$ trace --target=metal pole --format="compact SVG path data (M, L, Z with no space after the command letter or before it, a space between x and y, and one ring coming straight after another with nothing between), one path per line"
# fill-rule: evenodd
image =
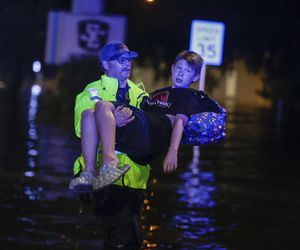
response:
M206 71L206 65L204 62L200 73L199 84L199 90L204 91L205 87L205 83Z
M201 69L199 81L199 85L198 89L202 91L204 91L205 87L206 68L206 64L204 62L203 65ZM193 146L193 162L200 162L195 159L200 159L200 147L198 146Z

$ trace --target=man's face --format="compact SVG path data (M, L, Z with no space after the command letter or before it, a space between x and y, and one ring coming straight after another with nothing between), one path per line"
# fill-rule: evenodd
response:
M120 56L116 59L108 61L105 61L104 68L105 66L106 74L107 76L115 78L119 80L123 81L127 80L130 76L131 73L132 59Z
M195 74L195 70L191 67L189 65L185 60L181 59L176 64L172 66L172 76L173 86L175 87L184 88L188 88L191 83L197 80L198 76Z

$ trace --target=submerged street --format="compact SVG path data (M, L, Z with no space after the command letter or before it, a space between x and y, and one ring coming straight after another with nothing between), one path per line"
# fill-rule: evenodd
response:
M298 163L300 159L299 152L300 148L299 144L300 134L297 124L275 124L275 116L268 110L255 110L237 109L228 111L227 139L217 144L201 147L199 155L190 147L182 147L179 159L179 170L174 174L166 175L162 172L159 159L152 166L152 174L145 202L143 222L145 236L144 249L164 249L187 250L205 249L210 250L266 250L299 249L300 241L298 236L300 217L300 204L299 195L300 187ZM0 234L1 250L12 249L100 249L102 241L99 237L99 227L92 213L93 207L87 207L83 214L78 215L79 202L76 196L68 190L68 184L72 177L72 163L80 151L80 145L72 129L37 118L37 112L43 112L42 117L49 115L46 110L38 111L38 98L31 97L17 114L6 106L1 95L0 170L0 215L1 225Z

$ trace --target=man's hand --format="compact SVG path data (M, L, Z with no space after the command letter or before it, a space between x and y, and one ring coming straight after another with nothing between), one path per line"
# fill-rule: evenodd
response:
M133 116L132 115L132 110L130 108L122 106L117 106L119 107L115 108L114 113L115 118L117 127L122 127L126 125L132 121L133 121L135 117Z

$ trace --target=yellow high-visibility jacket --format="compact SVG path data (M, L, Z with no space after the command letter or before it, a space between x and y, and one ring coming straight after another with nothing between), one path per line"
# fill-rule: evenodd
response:
M109 77L103 74L100 79L91 83L89 83L81 93L77 95L76 99L75 108L75 118L74 122L75 132L79 138L81 134L81 116L83 111L89 109L94 109L96 102L100 100L107 101L116 101L116 95L118 88L118 80L114 78ZM125 186L133 188L146 189L146 187L150 172L150 165L140 165L132 161L126 154L118 153L117 156L119 160L121 165L128 164L132 167L130 169L124 176L118 180L113 184ZM129 104L138 108L140 108L141 101L145 95L149 95L143 91L141 88L132 82L133 81L128 80L129 89L128 91L130 102ZM74 175L78 175L84 168L84 161L82 155L76 159L73 167ZM102 156L99 152L97 159L98 168L102 161Z

